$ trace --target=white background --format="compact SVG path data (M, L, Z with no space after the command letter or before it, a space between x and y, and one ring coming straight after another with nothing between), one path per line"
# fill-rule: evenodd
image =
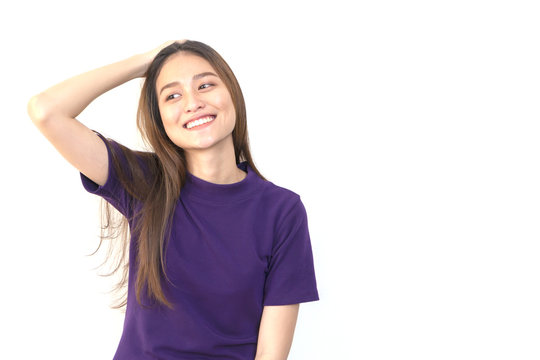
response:
M2 188L1 295L0 318L1 336L0 359L112 359L121 335L124 314L109 308L112 278L100 278L92 268L99 264L100 256L86 257L99 243L99 198L84 191L78 173L33 125L26 113L27 100L33 95L66 78L153 48L166 40L188 38L206 42L222 54L237 75L246 98L250 139L255 163L268 180L301 194L308 216L321 301L302 304L289 359L538 359L540 355L539 166L540 14L533 1L453 1L286 2L180 1L11 2L0 7L1 18ZM140 146L134 119L141 81L131 81L97 99L77 118L87 126L135 150Z

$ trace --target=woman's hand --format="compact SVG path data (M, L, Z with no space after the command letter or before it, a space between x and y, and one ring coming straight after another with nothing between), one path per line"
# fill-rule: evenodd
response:
M170 40L163 43L157 47L153 49L142 54L141 54L145 60L147 65L146 67L148 67L155 57L161 50L175 42L182 43L180 44L185 43L186 39L181 39L183 40Z

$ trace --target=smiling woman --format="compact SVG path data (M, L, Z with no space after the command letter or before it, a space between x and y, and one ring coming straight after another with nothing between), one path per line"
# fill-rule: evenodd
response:
M128 288L117 307L126 306L125 325L114 359L286 359L291 346L300 302L319 301L306 211L299 195L265 179L256 168L250 153L244 99L239 85L231 69L216 51L207 45L196 41L167 42L151 51L74 77L54 86L31 99L28 106L30 116L37 127L68 161L79 170L84 189L106 200L106 208L102 239L117 237L110 210L116 209L121 214L122 236L114 242L120 246L118 261L113 272L120 271L123 275L117 289ZM137 126L143 139L153 151L149 152L135 151L88 128L75 119L91 101L108 90L137 77L145 77L139 103Z
M204 177L203 169L190 168L190 164L203 164L201 156L208 158L208 154L212 153L211 158L217 161L216 165L229 163L231 169L235 169L232 134L235 127L236 118L235 107L227 86L214 71L212 65L202 57L186 52L180 52L171 56L165 61L156 81L157 88L161 89L158 101L163 124L169 138L177 145L185 150L189 169L192 174L200 177ZM199 151L196 149L205 149L204 153Z

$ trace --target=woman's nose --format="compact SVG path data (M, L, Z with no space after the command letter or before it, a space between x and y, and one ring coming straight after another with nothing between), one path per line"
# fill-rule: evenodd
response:
M185 105L184 105L186 113L187 112L194 112L200 108L204 108L204 103L196 93L188 92L184 94Z

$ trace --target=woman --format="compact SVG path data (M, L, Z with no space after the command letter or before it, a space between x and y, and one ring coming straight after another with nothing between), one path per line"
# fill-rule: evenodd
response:
M299 195L266 180L255 167L250 155L244 99L233 72L217 52L203 43L185 40L166 43L151 51L71 78L33 97L28 104L28 111L35 125L66 159L79 170L84 189L100 196L121 213L131 232L129 236L125 233L120 260L114 271L124 270L118 289L127 284L127 297L119 307L126 305L125 327L114 359L286 359L291 346L300 302L319 301L306 213ZM134 151L86 127L75 119L95 98L113 88L138 77L145 77L139 104L137 125L145 142L152 148L152 152ZM107 225L110 216L107 206Z

